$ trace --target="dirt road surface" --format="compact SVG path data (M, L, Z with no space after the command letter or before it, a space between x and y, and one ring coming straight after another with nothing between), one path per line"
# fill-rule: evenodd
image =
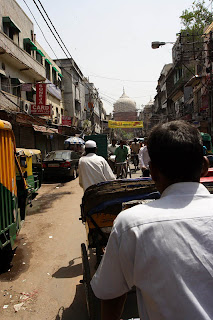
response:
M80 244L86 240L86 235L85 228L79 220L80 214L80 204L83 193L78 184L78 178L77 180L61 184L44 184L40 190L38 195L33 201L33 207L29 209L28 215L18 237L16 253L12 262L13 266L9 271L0 275L1 286L0 291L0 319L4 320L15 319L25 320L34 319L46 319L50 320L71 319L87 320L87 315L84 291L83 285L78 282L82 279L82 269L80 248ZM20 310L15 312L14 305L19 304Z

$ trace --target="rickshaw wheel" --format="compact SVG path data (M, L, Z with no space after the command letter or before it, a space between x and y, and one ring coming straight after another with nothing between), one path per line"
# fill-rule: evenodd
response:
M93 292L90 284L91 278L90 269L87 252L86 247L84 243L82 243L81 246L82 261L83 281L84 286L85 290L86 299L88 315L90 320L98 320L98 306L97 304L98 300L95 296Z

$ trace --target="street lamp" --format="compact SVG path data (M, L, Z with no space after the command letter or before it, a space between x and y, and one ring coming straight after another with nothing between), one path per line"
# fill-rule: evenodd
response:
M157 49L161 46L168 44L173 44L176 42L163 42L155 41L151 43L152 50L153 49Z

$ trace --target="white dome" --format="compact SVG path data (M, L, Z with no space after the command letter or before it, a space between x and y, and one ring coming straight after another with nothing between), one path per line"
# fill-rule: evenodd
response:
M123 89L123 93L121 97L115 102L113 106L114 106L114 112L127 112L136 111L136 103L126 95L124 90Z

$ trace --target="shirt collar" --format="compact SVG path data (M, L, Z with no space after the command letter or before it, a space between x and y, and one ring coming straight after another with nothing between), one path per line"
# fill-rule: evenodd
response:
M169 195L184 195L189 194L204 195L208 195L210 194L208 190L200 183L196 182L179 182L181 183L176 183L171 185L164 190L161 196L161 198Z

